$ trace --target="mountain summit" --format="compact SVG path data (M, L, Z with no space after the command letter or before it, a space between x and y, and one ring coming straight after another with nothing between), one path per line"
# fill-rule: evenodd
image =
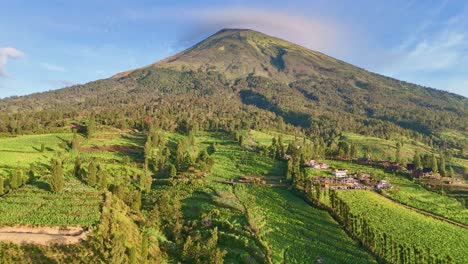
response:
M287 82L306 77L322 75L335 71L346 71L351 66L325 55L275 37L270 36L250 29L223 29L190 48L147 67L161 67L179 70L199 70L220 72L229 79L243 78L250 75L266 77ZM121 77L130 72L125 72L116 76Z

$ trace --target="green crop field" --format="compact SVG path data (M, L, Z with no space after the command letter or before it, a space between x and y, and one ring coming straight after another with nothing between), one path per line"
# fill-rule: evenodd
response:
M397 142L403 142L403 145L401 149L401 156L408 161L412 160L413 156L416 150L420 153L432 153L434 149L420 142L415 142L414 140L406 138L392 139L385 139L357 134L353 133L344 133L345 140L349 142L354 143L359 146L359 152L360 156L363 156L367 147L371 152L372 158L377 159L394 159L396 150L396 146Z
M34 185L26 185L23 187L12 191L0 197L0 225L12 225L19 224L49 226L66 226L73 225L88 226L96 224L99 220L100 212L100 206L102 202L102 195L95 190L82 184L74 179L66 179L65 189L63 193L56 194L48 191L48 186L45 182L39 181L34 183Z
M468 263L468 256L465 251L468 247L468 230L418 213L403 207L371 191L341 191L336 194L350 207L350 213L357 215L362 215L369 221L371 226L378 230L392 235L399 243L430 248L432 253L444 255L449 255L458 263Z
M197 137L197 141L201 143L206 147L215 142L218 150L213 155L216 161L216 162L213 168L211 177L218 179L222 179L237 178L243 175L269 175L278 176L285 175L286 166L285 162L278 161L273 159L245 149L240 147L227 133L202 133Z
M368 173L377 179L387 179L394 187L386 192L390 197L404 204L432 213L466 224L468 224L468 210L457 199L426 189L416 182L408 179L403 176L385 172L382 168L367 166L345 161L341 161L329 160L330 165L337 168L346 168L349 173Z
M0 138L0 168L22 167L25 168L29 166L29 164L37 162L43 163L47 163L54 154L59 151L64 151L72 137L72 133L58 133L56 134L28 135L15 137ZM44 152L41 152L41 144L44 144Z
M264 227L260 232L270 246L273 253L273 263L316 263L320 259L325 263L375 263L372 257L360 248L356 242L349 238L346 234L333 219L329 216L327 212L313 207L309 205L300 198L296 196L286 189L278 188L268 188L250 187L245 191L256 198L252 210L263 216Z
M395 176L391 178L392 183L395 187L387 191L387 194L392 198L400 202L413 207L439 215L468 225L468 209L463 206L458 200L438 193L427 190L420 185L402 177Z

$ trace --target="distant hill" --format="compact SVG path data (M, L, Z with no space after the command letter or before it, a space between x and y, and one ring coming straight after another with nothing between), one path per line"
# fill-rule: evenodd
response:
M230 109L234 113L232 119L243 117L250 121L238 126L252 126L256 123L275 123L276 117L288 124L301 128L310 133L328 133L336 129L385 137L392 133L418 133L441 143L441 134L448 130L468 131L468 99L462 96L416 85L375 74L315 51L310 50L295 44L248 29L224 29L192 47L166 59L142 68L119 73L110 78L54 91L0 100L3 123L0 127L0 131L11 131L11 113L32 113L56 111L60 117L75 117L87 112L97 113L106 111L129 116L123 111L136 107L152 105L156 108L191 112L192 116L207 110L210 114L204 115L203 120L218 115L218 119L228 116L228 112L220 115L220 110Z

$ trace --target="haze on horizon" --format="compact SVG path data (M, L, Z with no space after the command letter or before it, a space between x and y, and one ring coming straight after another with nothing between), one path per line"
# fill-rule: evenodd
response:
M222 4L205 0L195 4L185 1L174 4L161 1L114 1L111 6L108 1L94 1L86 0L75 3L64 1L50 1L46 4L35 1L19 1L3 3L0 12L0 98L16 95L23 95L91 81L112 76L116 73L150 64L191 46L222 28L249 28L287 40L321 52L365 69L402 80L463 95L468 97L468 4L461 0L432 3L417 1L394 1L390 3L377 3L373 1L346 2L342 1L294 1L286 6L283 1L234 1Z

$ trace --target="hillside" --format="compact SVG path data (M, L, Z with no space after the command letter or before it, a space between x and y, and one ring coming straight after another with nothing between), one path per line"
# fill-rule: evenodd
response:
M332 129L349 131L382 137L387 137L394 133L411 135L414 131L441 145L444 140L441 135L449 129L456 131L468 130L467 98L446 92L422 87L371 73L320 53L252 30L224 29L192 47L164 60L142 68L117 74L111 78L43 93L0 100L0 132L11 132L19 129L22 133L34 130L27 117L20 115L31 112L35 120L42 119L52 127L57 119L77 116L81 113L110 111L125 116L122 105L128 109L140 105L152 105L158 108L177 108L183 111L185 106L195 109L209 103L208 111L216 112L227 107L240 116L251 115L252 110L247 110L246 105L252 105L265 111L258 115L273 113L289 124L300 127L309 133L322 134L330 133ZM44 112L53 113L53 123L38 112ZM466 140L460 144L452 141L456 148L466 146ZM229 98L228 102L219 102L219 98ZM185 102L195 96L200 100ZM18 113L15 118L10 113Z

